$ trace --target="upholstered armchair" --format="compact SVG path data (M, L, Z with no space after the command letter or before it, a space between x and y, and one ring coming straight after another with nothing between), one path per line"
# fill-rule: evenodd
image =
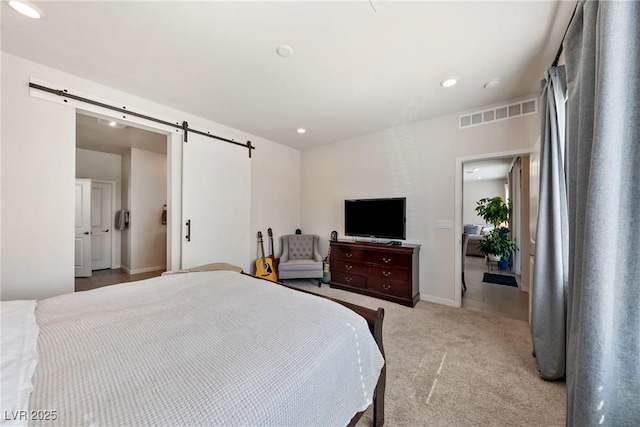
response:
M281 238L281 245L282 251L278 271L280 280L289 279L321 279L323 275L323 264L321 256L319 252L319 236L315 235L295 234L293 235L283 235ZM318 287L322 281L318 280Z

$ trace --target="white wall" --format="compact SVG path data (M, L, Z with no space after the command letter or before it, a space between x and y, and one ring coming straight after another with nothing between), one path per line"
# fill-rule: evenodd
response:
M82 149L76 149L76 178L89 178L95 180L99 180L114 181L116 187L115 204L112 215L115 219L115 212L121 209L121 175L122 156L116 154L106 153ZM114 246L112 251L113 261L113 268L119 268L121 261L121 231L115 229L113 226L109 229L113 231L114 241Z
M131 261L129 268L132 274L161 269L166 267L166 242L167 226L161 224L162 207L167 203L167 156L164 154L131 148L130 217L129 230L130 228Z
M82 95L105 101L116 101L133 109L171 121L186 120L192 127L240 141L251 140L256 149L251 160L252 177L250 229L255 230L266 220L285 231L294 230L300 223L299 152L259 137L56 70L3 52L2 57L2 179L2 236L1 299L41 298L74 291L73 252L75 157L75 120L76 108L94 111L92 107L75 101L63 102L60 98L42 93L31 97L28 82L31 77L69 88ZM173 199L177 192L172 192L170 201L173 211L171 217L172 236L176 236L172 246L172 253L179 251L182 232L180 199ZM180 163L171 161L171 191L180 188ZM252 249L255 242L232 242ZM131 122L145 125L145 120L128 117ZM105 110L95 111L108 116L113 113ZM176 134L175 129L166 128L167 133ZM174 153L178 147L171 146L169 151ZM284 220L278 216L285 211ZM179 140L172 137L172 144ZM121 256L124 264L125 252ZM230 242L216 242L226 245Z
M252 207L251 241L252 255L256 260L258 256L258 248L256 236L258 231L262 231L265 239L264 246L266 254L269 255L269 242L266 229L272 228L276 255L280 254L280 236L294 233L296 228L300 228L300 193L301 189L300 166L301 159L300 151L275 143L270 143L258 152L252 162Z
M508 180L506 179L470 181L465 181L463 189L463 224L484 224L487 222L476 214L475 209L477 206L477 201L483 198L492 198L498 196L504 198L505 196L505 186Z
M347 198L392 197L407 196L407 242L421 244L420 261L420 290L422 299L455 306L455 257L455 251L460 247L452 229L435 229L436 219L454 220L455 158L529 147L534 144L539 133L539 115L532 115L461 130L457 129L458 114L453 114L307 150L302 153L302 228L324 237L321 250L326 252L329 233L334 229L344 236L343 200Z
M75 146L75 110L61 105L46 102L30 97L28 86L30 66L22 61L17 61L3 53L2 64L2 238L2 275L0 296L2 300L40 298L74 291L74 249L73 238L74 216Z

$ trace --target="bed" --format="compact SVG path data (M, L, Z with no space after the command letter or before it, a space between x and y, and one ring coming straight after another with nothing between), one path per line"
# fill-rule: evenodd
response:
M22 351L20 365L11 369L15 378L3 382L4 422L10 425L132 425L353 425L367 407L374 403L374 423L382 426L385 371L381 332L383 313L321 297L234 271L224 270L196 271L170 275L40 300L21 302L25 311L17 316L22 329L29 332L23 340L15 340ZM3 377L5 373L5 329L10 327L5 320L6 309L3 301ZM4 395L9 383L17 388L16 396Z

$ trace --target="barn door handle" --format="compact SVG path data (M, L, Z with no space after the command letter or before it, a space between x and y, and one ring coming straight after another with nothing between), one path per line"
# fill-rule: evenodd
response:
M187 230L186 238L187 242L190 242L191 236L191 220L187 220L186 224Z
M88 231L86 231L82 234L88 235L91 233Z

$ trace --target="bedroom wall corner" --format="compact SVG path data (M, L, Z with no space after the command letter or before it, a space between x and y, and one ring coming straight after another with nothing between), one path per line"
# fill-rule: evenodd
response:
M261 139L255 142L257 148L252 157L251 162L252 175L251 180L251 217L250 244L252 261L258 258L257 232L262 230L265 240L265 253L269 255L269 245L267 229L272 228L274 236L274 245L276 256L280 251L280 236L294 233L295 229L301 227L301 154L299 150L271 141ZM253 267L249 266L249 271L253 272Z

